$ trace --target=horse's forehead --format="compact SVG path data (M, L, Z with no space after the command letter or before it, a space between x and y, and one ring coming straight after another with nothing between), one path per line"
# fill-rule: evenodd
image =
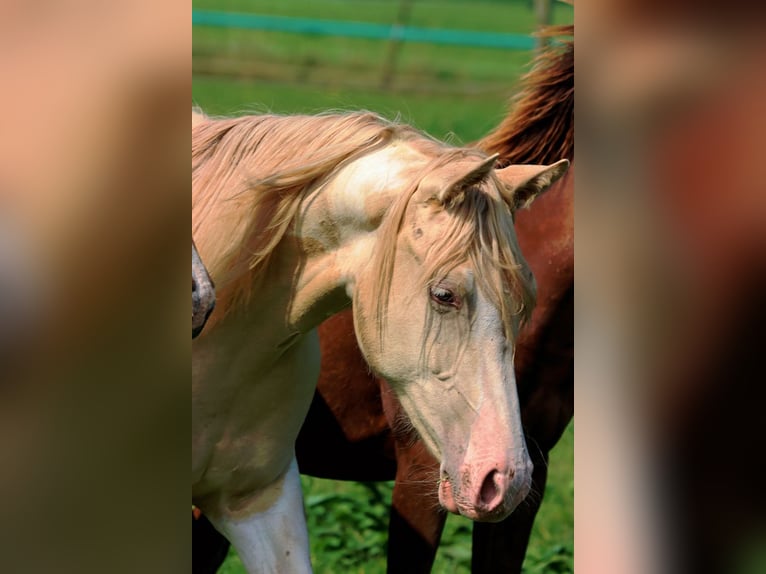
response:
M433 243L444 239L449 230L454 224L454 216L433 201L412 201L405 212L405 229L412 240L425 246L429 246Z
M426 241L433 240L437 234L437 229L445 228L449 217L444 211L433 206L428 203L413 202L408 208L405 215L405 223L409 225L411 233L416 240L422 240Z

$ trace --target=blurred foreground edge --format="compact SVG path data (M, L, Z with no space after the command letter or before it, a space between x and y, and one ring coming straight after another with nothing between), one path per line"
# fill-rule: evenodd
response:
M761 424L766 382L762 329L766 315L766 165L761 157L766 126L766 49L759 13L745 13L730 4L717 10L699 3L579 2L578 7L578 131L582 166L577 188L577 321L576 412L580 415L576 451L576 562L582 572L716 572L763 572L766 568L764 470L757 457L766 449L766 437Z

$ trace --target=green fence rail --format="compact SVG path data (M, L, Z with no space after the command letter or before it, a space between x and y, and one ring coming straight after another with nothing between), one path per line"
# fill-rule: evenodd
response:
M404 42L410 42L521 50L531 50L535 48L535 39L528 35L504 33L494 33L457 30L434 29L358 22L319 20L277 16L201 10L192 10L192 25L204 26L287 32L312 35L339 36L370 39L398 40Z

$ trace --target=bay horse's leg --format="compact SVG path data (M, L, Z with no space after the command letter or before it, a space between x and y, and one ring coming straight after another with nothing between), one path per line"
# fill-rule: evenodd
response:
M541 505L547 479L547 470L548 458L547 453L543 456L532 456L534 466L532 490L530 494L512 513L509 517L498 523L474 523L471 570L472 574L487 574L501 572L505 574L521 574L524 560L530 536L536 515Z
M225 560L230 545L224 536L219 533L204 515L192 519L192 574L215 574Z
M264 511L242 518L230 516L210 516L211 521L220 532L224 534L236 550L248 574L273 573L307 574L312 572L307 528L303 505L300 478L296 461L294 457L288 471L283 479L259 493L258 498L267 502L269 506Z
M446 520L446 512L440 508L435 487L439 472L438 462L429 454L421 440L411 445L397 446L397 471L392 500L389 528L387 572L391 574L408 573L430 573Z
M437 492L437 483L439 476L439 463L427 450L423 442L408 432L400 432L399 421L406 420L402 407L385 381L379 380L383 410L389 425L394 431L396 463L396 476L392 499L389 527L387 572L391 574L408 573L430 573L446 519L446 512L440 508Z

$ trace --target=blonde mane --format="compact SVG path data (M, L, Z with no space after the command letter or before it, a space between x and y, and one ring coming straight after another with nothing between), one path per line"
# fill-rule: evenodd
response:
M342 165L387 143L400 127L370 113L309 116L258 115L193 122L192 133L192 208L193 234L199 245L205 240L211 274L223 288L232 281L239 283L237 290L242 296L251 289L253 279L262 275L274 250L284 236L293 220L301 200L320 183L333 176Z
M193 233L199 248L204 242L208 267L221 292L228 288L231 292L224 305L247 297L255 281L264 275L272 254L292 224L300 203L345 165L396 140L404 140L432 158L394 202L383 219L374 256L381 280L376 283L379 319L383 320L389 297L397 239L407 206L421 179L434 169L470 155L483 157L481 152L447 146L408 126L395 123L368 112L354 112L304 116L261 115L208 120L192 126L192 195ZM429 252L422 279L424 285L438 280L460 262L470 260L474 265L479 286L501 312L508 337L513 333L512 322L519 314L528 315L534 304L534 285L531 275L524 266L515 237L511 212L499 194L501 183L493 174L485 181L457 195L444 209L453 215L451 227L441 243ZM519 304L512 308L508 305L509 297Z

